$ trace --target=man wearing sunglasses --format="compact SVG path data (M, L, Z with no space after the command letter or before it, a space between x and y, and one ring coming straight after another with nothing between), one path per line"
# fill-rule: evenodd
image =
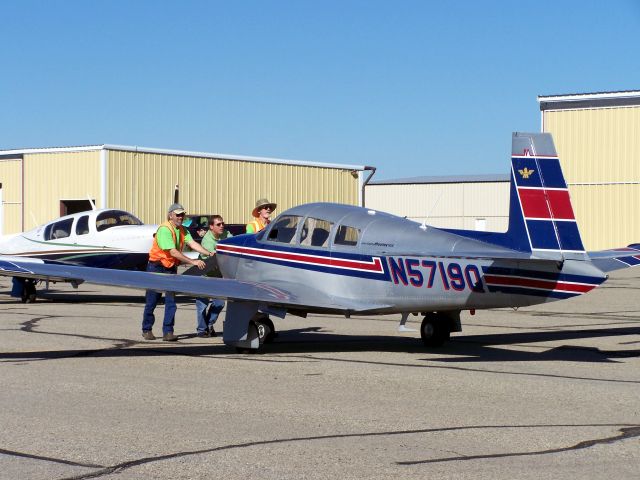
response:
M167 221L159 226L155 235L149 255L149 261L147 267L148 272L176 274L178 265L182 263L193 265L200 269L205 269L205 264L201 259L193 260L185 256L182 252L185 245L203 255L213 255L214 252L206 250L192 238L187 229L181 226L186 213L184 207L177 203L173 203L168 209ZM155 321L154 311L163 293L147 289L145 299L145 306L142 323L142 335L145 340L156 340L152 332L152 328ZM175 300L175 293L166 291L163 327L163 341L175 341L179 339L174 333L175 314L177 307Z
M216 337L214 326L220 313L224 307L225 301L203 297L201 298L196 298L197 334L198 337ZM201 245L205 250L215 253L218 241L231 237L233 235L227 230L225 230L225 224L221 215L212 215L209 220L209 230L202 239ZM214 268L207 273L207 276L221 278L222 275L216 263ZM207 260L210 256L200 254L200 260Z

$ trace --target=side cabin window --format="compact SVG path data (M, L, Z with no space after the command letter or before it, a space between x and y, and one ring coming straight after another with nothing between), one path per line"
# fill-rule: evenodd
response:
M125 211L109 210L99 214L96 219L96 230L100 232L112 227L127 225L142 225L142 223L139 219Z
M89 226L88 221L89 217L85 215L85 216L80 217L77 222L75 232L76 230L76 235L84 235L89 233Z
M333 224L326 220L308 217L305 221L301 233L300 244L306 246L327 247L329 242L329 238Z
M301 218L302 217L286 215L278 217L271 227L266 240L281 243L293 243L297 226Z
M45 229L45 240L53 240L65 238L70 236L72 230L73 218L69 218L61 221L56 222L52 224Z
M354 227L349 226L345 225L340 225L337 230L336 235L334 242L335 245L350 246L356 246L358 242L360 234L360 230Z

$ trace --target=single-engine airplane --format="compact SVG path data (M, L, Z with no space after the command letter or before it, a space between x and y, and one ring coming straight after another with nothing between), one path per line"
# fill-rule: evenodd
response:
M34 258L90 267L124 269L144 269L148 260L148 255L157 226L144 224L132 214L118 209L97 209L64 216L26 232L3 236L0 240L0 258L6 256ZM23 301L34 301L36 293L34 282L26 282L22 295ZM81 283L82 279L69 279L75 285Z
M526 306L574 297L594 289L608 278L607 272L640 264L640 249L630 248L589 253L584 249L571 204L568 190L551 136L547 134L513 133L512 145L509 226L505 233L444 229L427 226L389 214L360 207L325 203L315 203L294 207L282 213L264 230L255 235L239 235L218 243L216 257L224 279L109 270L48 264L44 261L6 258L0 261L0 274L72 280L220 298L229 301L223 329L223 341L242 350L255 350L273 338L274 326L268 315L284 318L287 313L304 317L309 313L332 313L346 316L401 313L401 327L410 313L422 313L421 338L426 346L438 346L449 339L451 333L461 331L460 313L464 310Z

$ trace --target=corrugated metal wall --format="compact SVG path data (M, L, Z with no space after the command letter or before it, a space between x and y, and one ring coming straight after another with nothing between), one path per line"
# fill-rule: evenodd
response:
M146 223L159 223L165 219L167 206L172 202L175 183L180 186L180 201L190 213L221 213L228 223L247 223L257 198L265 197L279 205L276 214L292 206L307 202L326 201L353 204L358 204L359 184L358 176L345 169L328 168L182 156L128 151L108 150L108 205L133 212Z
M83 151L76 152L41 153L24 155L24 180L25 184L24 201L24 229L29 230L41 224L60 216L60 200L79 200L91 198L100 199L100 151Z
M464 183L440 183L389 185L367 185L365 198L367 207L401 216L420 222L426 220L427 224L442 228L475 229L484 218L486 231L506 231L508 224L509 198L509 182L466 182Z
M8 234L22 232L22 159L0 159L0 183L2 183L2 199L3 217L2 234Z
M640 164L638 157L640 150L640 107L621 107L617 108L597 108L577 110L549 110L543 112L544 131L552 134L570 191L574 208L585 247L589 250L605 249L640 242L640 222L638 218L638 207L640 203Z

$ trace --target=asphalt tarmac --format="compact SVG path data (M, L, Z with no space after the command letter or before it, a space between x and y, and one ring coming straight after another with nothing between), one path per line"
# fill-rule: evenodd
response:
M396 333L399 316L345 318L333 316L291 317L275 323L281 336L261 354L240 355L217 339L194 338L195 310L192 299L181 299L175 326L180 342L144 341L139 333L144 298L138 291L82 285L78 290L58 285L34 304L20 304L8 296L10 281L0 278L0 479L76 479L99 478L138 479L324 479L328 478L531 479L640 479L640 268L614 273L606 284L583 297L515 311L505 309L462 313L463 329L444 348L428 350L422 346L418 333ZM419 328L419 317L410 317L409 327ZM153 330L160 334L160 321Z

